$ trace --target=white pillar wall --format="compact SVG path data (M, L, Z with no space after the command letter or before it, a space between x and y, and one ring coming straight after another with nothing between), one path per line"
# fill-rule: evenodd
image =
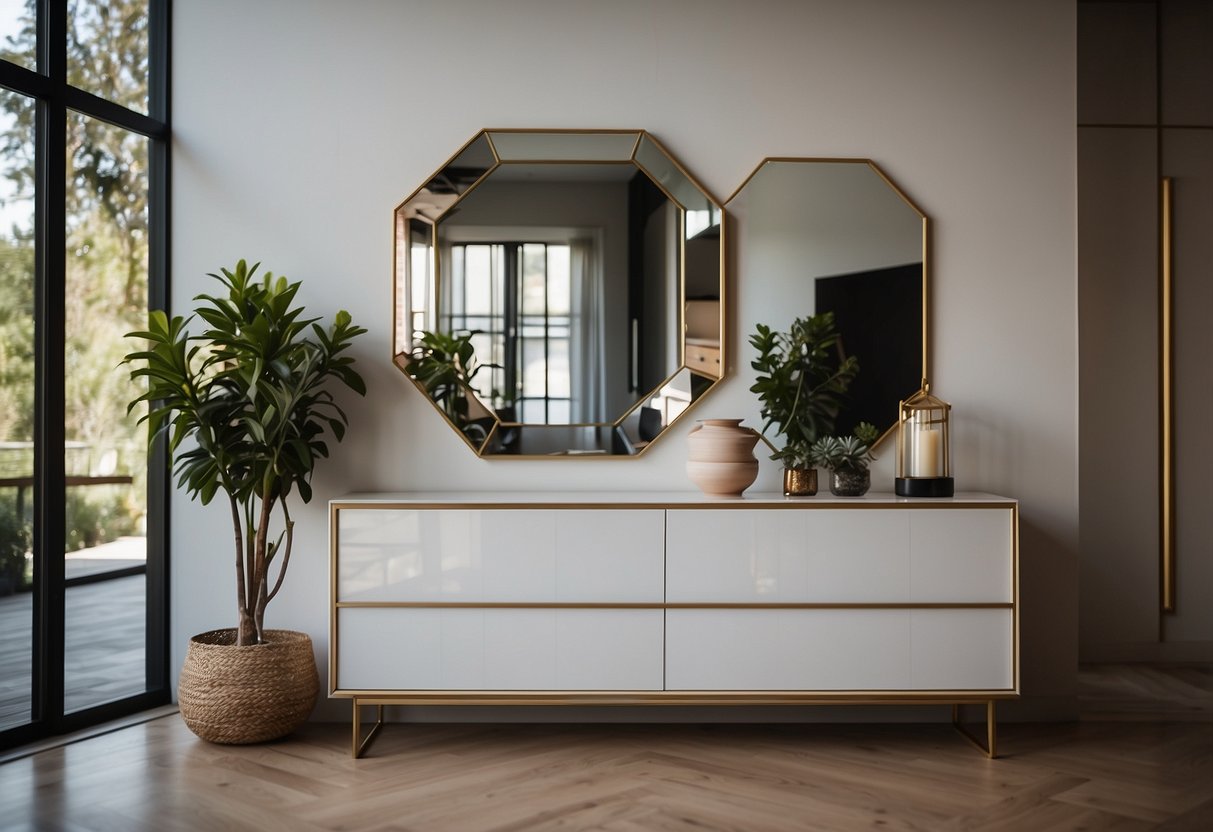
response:
M642 128L654 133L717 198L727 198L764 156L866 157L875 160L931 218L931 343L933 391L954 404L953 454L958 489L989 491L1021 499L1022 702L1002 712L1036 719L1074 716L1077 649L1077 346L1075 248L1075 8L1055 0L805 2L472 0L451 3L317 0L177 0L174 5L172 255L174 312L186 312L192 296L208 288L205 273L244 257L303 282L302 300L326 318L342 307L370 331L353 350L370 388L366 399L343 395L353 425L344 443L318 468L312 505L296 508L297 542L285 588L268 610L267 624L310 632L322 663L328 651L328 499L350 491L438 489L685 490L685 422L639 460L490 461L477 459L391 363L392 208L483 127ZM235 623L231 531L222 505L203 509L178 492L172 500L171 572L174 679L191 633ZM763 274L732 274L727 381L697 410L700 417L742 417L759 424L746 338L780 303ZM873 471L876 490L892 490L892 454L885 450ZM779 468L765 459L755 490L779 489ZM763 717L812 720L820 711L783 708ZM345 702L321 704L316 718L345 718ZM493 718L563 718L530 710L488 714ZM485 718L462 710L442 719ZM626 709L601 718L638 718Z

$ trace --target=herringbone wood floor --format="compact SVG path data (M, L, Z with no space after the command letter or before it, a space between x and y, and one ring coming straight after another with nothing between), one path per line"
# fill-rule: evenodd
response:
M0 828L116 830L501 830L738 831L873 828L901 830L1213 830L1213 722L1107 720L1058 725L1005 724L1000 733L1001 759L989 762L944 724L738 726L636 725L389 725L364 760L350 760L346 726L313 724L287 741L254 747L221 747L199 741L173 716L0 765ZM1199 699L1204 674L1184 700ZM1192 674L1178 674L1181 684L1192 687Z

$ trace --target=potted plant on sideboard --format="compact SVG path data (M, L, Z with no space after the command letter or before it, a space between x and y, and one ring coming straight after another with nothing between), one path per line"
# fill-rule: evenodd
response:
M265 610L282 586L294 542L294 525L287 502L297 494L304 504L312 498L310 479L318 460L328 455L327 433L341 441L349 420L327 387L335 380L363 396L365 384L344 352L365 329L354 325L349 314L340 310L327 330L294 303L300 284L268 273L254 280L258 266L239 261L232 270L221 269L222 294L196 296L197 306L188 320L152 310L147 330L126 336L147 341L146 347L126 355L132 381L146 380L146 391L130 403L129 410L148 402L149 441L165 434L180 486L206 506L220 491L228 498L233 526L236 573L237 626L193 636L178 686L179 709L190 728L203 739L225 743L259 742L288 734L309 717L319 689L311 639L304 633L264 628ZM196 316L209 327L196 337L185 329Z
M750 390L758 395L762 405L763 433L773 426L785 444L771 456L784 464L784 493L790 495L813 495L817 489L812 447L818 438L832 433L843 397L860 368L856 357L842 358L839 349L839 336L832 311L795 319L787 332L778 332L760 323L749 341L759 354L750 366L759 373Z
M854 429L853 434L845 437L825 436L818 439L812 447L811 455L815 461L829 469L831 473L830 491L837 496L863 496L870 487L870 464L875 458L871 450L880 435L879 431L872 423L862 422Z

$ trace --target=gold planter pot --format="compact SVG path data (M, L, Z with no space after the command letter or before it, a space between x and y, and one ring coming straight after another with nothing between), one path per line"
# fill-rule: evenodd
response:
M243 744L267 741L287 735L304 723L310 715L318 696L319 681L310 638L307 634L286 630L265 630L266 643L236 647L236 630L226 629L198 634L191 639L178 686L179 710L188 727L202 739L221 744Z
M817 470L813 468L804 469L792 468L783 468L783 492L785 496L814 496L817 492Z

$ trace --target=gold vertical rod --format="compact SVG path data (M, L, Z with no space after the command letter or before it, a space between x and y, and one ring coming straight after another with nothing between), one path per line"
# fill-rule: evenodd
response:
M1160 569L1161 610L1165 613L1175 613L1175 515L1174 494L1175 476L1174 467L1173 311L1173 261L1172 254L1173 232L1173 178L1164 176L1161 180L1160 299Z
M996 705L995 699L987 701L987 751L989 759L993 759L997 757L997 726L995 709Z

